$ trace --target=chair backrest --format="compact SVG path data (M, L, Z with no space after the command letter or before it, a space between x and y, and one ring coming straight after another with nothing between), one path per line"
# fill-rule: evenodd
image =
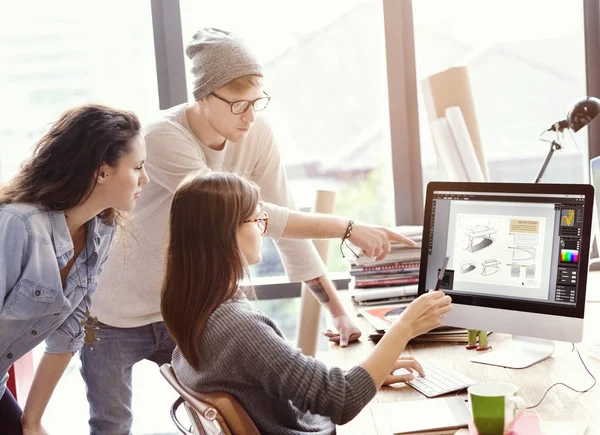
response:
M160 367L160 372L171 385L176 390L187 405L186 408L189 415L194 410L197 416L191 415L192 423L201 424L205 431L215 427L214 422L217 422L223 432L227 435L259 435L260 433L251 419L245 410L241 405L232 395L223 392L201 393L193 391L188 388L179 382L170 364L165 364Z

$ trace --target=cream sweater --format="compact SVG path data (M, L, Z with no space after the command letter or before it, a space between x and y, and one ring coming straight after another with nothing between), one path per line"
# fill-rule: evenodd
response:
M305 281L326 274L326 268L312 243L307 240L279 240L287 223L288 209L295 209L293 198L288 189L285 171L281 161L279 151L270 127L264 119L258 118L245 140L239 143L226 142L223 150L216 151L200 143L191 130L185 111L186 103L163 112L161 118L144 129L147 150L146 169L150 179L137 203L124 243L115 243L99 280L99 287L94 296L92 312L101 322L117 327L136 327L163 320L160 313L160 296L164 267L164 253L168 223L168 215L173 193L182 179L189 173L204 170L235 172L256 183L260 188L264 207L270 216L267 236L275 240L287 274L291 281Z

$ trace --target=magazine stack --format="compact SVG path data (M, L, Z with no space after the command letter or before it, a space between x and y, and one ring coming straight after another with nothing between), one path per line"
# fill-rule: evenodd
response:
M353 301L361 305L387 304L400 301L409 301L415 298L417 294L422 236L422 226L402 226L394 229L399 233L418 243L416 247L410 247L401 243L392 243L390 253L384 260L376 261L363 255L351 259L350 274L352 278L349 286Z
M358 308L358 314L363 317L370 323L373 328L372 332L369 333L368 338L374 342L378 342L383 336L396 319L398 319L409 303L395 303L395 304L364 307ZM468 344L468 330L463 328L459 328L447 326L441 326L414 338L410 342L447 342L463 344Z

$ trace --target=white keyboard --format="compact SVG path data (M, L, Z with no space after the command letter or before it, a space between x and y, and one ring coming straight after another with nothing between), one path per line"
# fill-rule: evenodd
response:
M447 367L441 367L431 362L421 363L425 373L426 377L421 377L417 372L413 372L414 379L406 383L429 398L435 397L464 389L478 382L454 370ZM400 374L409 373L405 369L395 370L395 374Z

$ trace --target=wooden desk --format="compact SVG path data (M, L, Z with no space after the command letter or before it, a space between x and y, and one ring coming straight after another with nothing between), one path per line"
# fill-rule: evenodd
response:
M564 382L579 390L587 389L593 381L580 362L576 352L572 352L570 343L556 342L556 348L552 357L528 368L519 370L479 364L470 362L476 351L467 351L463 345L441 343L419 344L409 345L402 356L411 356L419 360L435 360L451 365L458 371L478 381L494 380L514 383L519 387L520 393L530 405L536 404L542 397L546 389L556 382ZM556 386L549 392L544 400L534 411L543 421L585 421L588 426L587 435L600 434L600 386L598 386L584 394L576 393L563 386ZM375 345L365 337L372 328L361 316L355 320L364 333L359 342L344 348L332 344L330 362L344 369L348 369L362 360ZM588 301L585 313L584 336L583 342L577 345L583 359L590 370L595 376L600 377L600 360L589 355L587 346L592 341L600 342L600 302ZM396 386L381 388L372 403L413 400L423 400L427 398L403 383ZM369 405L355 419L343 426L338 426L337 433L341 435L348 434L377 434ZM588 281L588 295L596 297L600 288L600 272L591 272ZM496 349L503 347L511 336L494 332L489 338L490 344ZM346 293L342 298L351 306Z

